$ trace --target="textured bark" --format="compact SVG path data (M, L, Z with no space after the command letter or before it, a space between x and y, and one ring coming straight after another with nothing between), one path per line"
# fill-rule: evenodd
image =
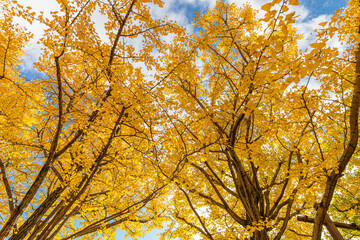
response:
M54 216L54 215L58 213L58 212L62 207L65 201L63 199L53 210L46 218L45 220L41 222L42 223L37 226L36 226L34 230L28 239L29 240L33 240L44 228Z
M8 239L11 240L17 240L24 239L27 235L36 225L41 219L43 216L51 207L65 189L66 188L59 187L50 194L42 203L32 214L19 229L17 234L15 234Z
M0 168L2 176L2 180L5 187L6 192L9 200L9 204L10 214L12 215L14 211L14 204L13 197L10 184L7 177L6 172L5 166L4 165L2 161L0 159Z

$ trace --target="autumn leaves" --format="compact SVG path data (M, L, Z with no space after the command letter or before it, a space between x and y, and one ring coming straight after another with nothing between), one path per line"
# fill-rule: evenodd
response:
M247 4L240 6L219 1L214 8L198 15L194 24L200 32L191 36L173 22L152 18L149 6L164 4L159 1L101 1L95 0L59 1L60 12L49 15L38 14L14 1L2 0L2 8L5 13L1 30L1 92L2 106L0 119L1 145L0 164L2 177L1 192L2 225L0 239L67 239L81 237L97 239L101 236L114 240L116 228L121 228L134 238L169 221L162 238L190 239L199 235L206 239L301 239L310 236L320 240L322 223L326 213L345 222L347 217L336 210L341 199L336 199L334 207L330 206L335 189L341 185L349 199L357 199L358 188L346 171L346 165L357 170L357 163L352 161L357 141L358 89L356 48L358 43L358 7L353 0L346 9L337 13L327 25L323 23L308 51L299 50L297 43L301 38L294 25L296 17L291 7L299 4L297 0L285 1L275 0L262 6L264 16L260 18L257 11ZM47 77L26 81L16 67L23 52L21 37L26 38L25 31L14 27L10 20L16 15L44 24L43 53L35 66ZM95 13L104 15L108 20L104 26L108 40L101 37L91 17ZM315 216L314 226L296 221L298 213ZM343 52L327 43L335 36L348 45ZM319 211L313 211L312 204L321 201ZM164 42L162 37L170 33L172 42ZM349 207L346 213L353 214L356 208ZM311 88L315 80L320 90ZM133 45L134 40L142 42L141 46Z

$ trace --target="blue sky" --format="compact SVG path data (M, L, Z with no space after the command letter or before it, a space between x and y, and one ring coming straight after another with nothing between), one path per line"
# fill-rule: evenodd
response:
M299 6L293 7L300 16L298 20L297 26L300 31L304 33L306 39L311 32L318 27L318 23L328 20L335 11L340 8L346 6L346 0L299 0L300 4ZM152 13L160 18L166 16L171 19L175 20L180 24L186 26L191 33L194 30L191 25L196 12L202 12L206 10L206 8L212 8L215 4L215 0L164 0L165 4L163 8L153 8ZM38 39L41 35L42 30L42 26L36 23L31 26L23 22L32 32L36 33L34 39L28 49L30 54L24 59L25 63L23 70L23 74L28 75L31 79L36 73L32 67L32 62L36 60L39 56L41 46L35 44ZM42 11L47 12L57 10L57 5L55 0L21 0L18 2L32 6L35 11ZM239 0L228 0L238 4L249 2L256 8L257 8L269 1L261 0L251 0L247 1ZM142 239L145 240L155 240L159 239L156 234L160 231L156 230L149 233ZM124 239L124 232L118 230L117 239ZM305 48L306 41L303 42ZM98 19L99 22L104 20Z
M305 5L310 11L311 9L310 17L315 17L322 14L331 14L337 10L338 9L345 6L346 5L346 1L344 0L327 0L323 1L315 0L299 0L300 4Z

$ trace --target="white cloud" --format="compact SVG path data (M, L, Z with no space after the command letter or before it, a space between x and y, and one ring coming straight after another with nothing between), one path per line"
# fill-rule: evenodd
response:
M302 20L298 21L295 25L299 32L303 34L304 38L303 39L299 41L299 48L301 49L305 49L308 45L309 41L313 41L315 37L314 30L320 28L319 23L329 21L331 16L329 15L320 15L318 17L306 20L300 21Z
M151 5L151 13L153 17L161 19L166 18L175 21L180 25L185 27L189 33L194 33L194 29L191 23L194 20L187 17L187 11L192 11L194 10L199 12L204 11L208 8L210 9L215 7L216 0L185 0L181 1L175 0L166 0L163 7L161 8L157 6Z
M53 11L57 11L61 10L56 0L45 0L47 1L39 0L18 0L18 3L24 6L30 6L34 12L40 13L41 10L44 13L45 17L51 17L50 12ZM35 43L37 42L40 37L43 33L45 26L37 21L35 21L30 25L28 22L21 18L16 18L16 23L17 21L20 25L24 26L30 30L34 35L34 39Z

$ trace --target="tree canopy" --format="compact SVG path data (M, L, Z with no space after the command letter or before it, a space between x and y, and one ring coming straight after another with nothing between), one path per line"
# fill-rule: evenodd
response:
M279 239L333 239L323 228L328 215L335 222L360 225L360 186L358 138L358 126L360 95L360 1L350 0L346 8L339 9L328 22L320 23L306 49L300 49L299 42L303 37L296 28L296 14L291 7L300 3L296 0L276 0L265 2L260 11L247 4L236 4L218 0L215 7L197 15L194 24L197 31L192 35L174 21L151 16L153 6L163 7L161 0L57 0L61 10L48 17L12 0L0 0L0 175L0 239L116 239L116 229L123 229L134 239L155 228L163 228L160 239L252 239L256 240ZM42 50L39 60L35 62L36 76L21 71L27 45L33 34L15 22L19 17L28 21L41 23L46 28L40 42ZM96 13L108 19L103 27L107 37L102 36L93 19ZM344 238L360 236L359 230L339 229ZM298 220L299 215L313 217L313 224ZM341 44L331 44L335 40Z

